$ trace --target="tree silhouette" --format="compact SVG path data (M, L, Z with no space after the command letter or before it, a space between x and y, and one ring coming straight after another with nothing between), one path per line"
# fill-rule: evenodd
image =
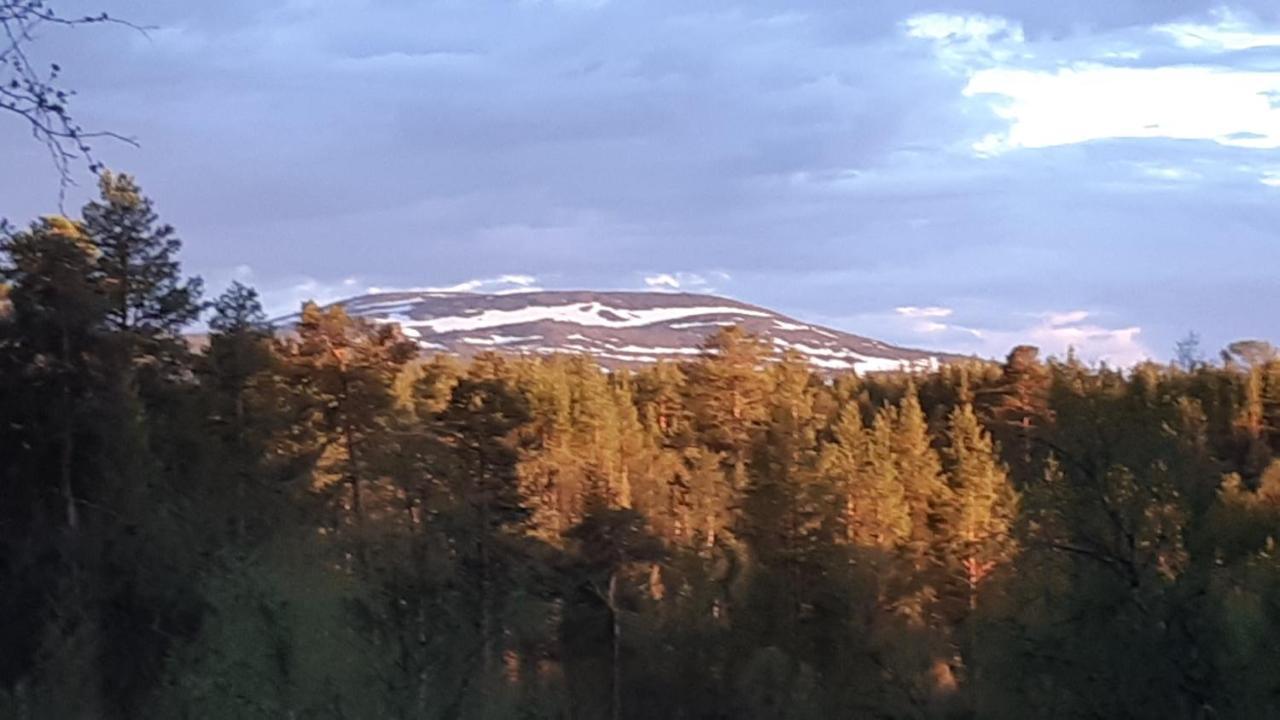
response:
M32 60L27 48L38 39L37 30L49 26L70 27L101 24L120 24L142 31L139 27L104 12L90 15L72 16L63 15L43 0L0 0L0 112L17 115L27 126L34 139L46 148L59 175L62 192L73 183L74 168L83 162L94 175L104 169L94 156L92 142L105 138L136 144L133 139L110 131L86 130L69 109L75 92L61 83L62 67L55 62L45 66Z

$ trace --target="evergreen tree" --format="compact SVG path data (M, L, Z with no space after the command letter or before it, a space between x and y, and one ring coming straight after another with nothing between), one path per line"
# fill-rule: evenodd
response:
M892 435L891 447L895 473L903 486L911 517L910 547L920 563L936 562L937 550L935 539L945 518L945 509L951 502L951 490L943 478L939 456L933 448L926 417L919 403L914 384L910 383L900 405L893 410L883 409L886 416L882 422L891 426L877 432Z
M102 401L103 342L99 327L105 310L94 275L97 252L78 224L64 218L48 218L4 240L0 279L5 283L8 311L0 321L0 415L0 481L6 500L0 504L0 582L6 589L0 596L0 610L7 621L0 624L0 640L6 649L0 665L0 682L7 688L28 688L49 679L35 674L47 642L61 640L55 623L60 603L70 606L74 598L67 577L82 560L78 545L83 541L82 514L94 494L92 449L97 428L93 410ZM97 705L91 667L63 668L90 688L75 696L91 708ZM77 661L91 666L92 659L80 657Z
M769 389L766 376L761 372L768 349L760 340L733 326L716 333L705 342L703 359L686 367L688 401L699 444L707 451L717 454L722 472L722 487L716 488L714 501L702 524L708 548L723 538L721 532L734 522L728 510L738 505L747 482L747 463L751 450L767 416L768 408L765 399Z
M277 387L277 366L272 329L268 324L255 291L237 282L215 301L209 325L211 331L203 361L201 380L205 390L208 418L214 434L219 440L221 469L230 474L233 491L229 494L220 483L212 500L225 502L228 494L234 498L229 516L236 541L245 542L252 529L263 530L272 522L268 513L273 505L272 481L268 476L269 455L274 437L283 430L280 404L284 394Z
M567 569L570 605L562 631L566 646L576 649L575 675L580 678L578 687L571 688L575 714L606 717L614 719L643 716L634 710L629 712L624 700L633 695L625 686L626 670L627 617L638 603L655 562L665 555L662 544L649 533L640 514L628 508L614 509L594 504L583 521L567 533L570 544ZM606 642L601 643L591 628L605 627ZM607 675L597 680L599 673L589 672L592 666L609 669ZM603 622L598 622L597 615L604 615Z
M948 478L954 500L947 522L953 556L961 573L969 610L976 608L981 585L999 565L1010 562L1015 549L1013 527L1017 512L1018 499L996 454L989 436L979 423L971 406L963 405L954 410L949 421L947 454Z
M35 714L132 717L155 687L166 652L191 632L201 613L192 582L194 524L179 521L186 502L150 451L144 414L121 366L119 337L110 331L105 277L100 268L101 252L80 224L52 218L5 243L5 274L11 311L1 330L5 361L23 379L6 422L7 493L6 555L12 557L6 571L25 628L14 640L15 653L29 652L27 669L41 671L8 678L25 688Z
M286 373L309 400L321 463L317 486L336 500L335 527L346 523L353 530L352 549L357 566L366 565L368 540L366 522L373 505L380 505L386 489L380 467L387 454L395 450L387 431L397 402L393 390L396 379L415 349L392 325L375 326L351 318L338 306L323 311L312 302L304 306L295 330L298 337L288 350Z
M529 513L521 493L517 469L519 459L518 432L529 419L527 402L510 381L499 357L477 359L470 372L456 383L448 405L433 419L433 429L449 453L448 493L452 501L450 522L458 529L453 544L461 568L460 579L466 586L464 602L476 632L480 677L487 682L496 673L498 657L502 649L504 600L509 594L519 561L520 540Z
M147 367L163 376L177 372L187 348L179 333L200 314L202 285L199 279L182 279L177 255L182 245L171 226L160 223L150 199L146 198L132 177L106 171L99 177L100 198L83 207L84 229L99 251L98 266L107 306L107 327L120 335L126 346L125 351L135 367Z
M1024 477L1034 476L1037 463L1043 460L1043 447L1035 441L1052 420L1048 405L1050 377L1045 365L1039 361L1039 348L1024 345L1016 347L1010 352L1002 368L1000 382L993 387L981 388L976 395L986 408L995 439L1005 450L1006 458L1017 475Z
M847 542L853 546L887 550L895 548L910 537L912 520L905 490L892 457L892 428L883 419L877 422L874 437L865 429L858 405L847 405L839 417L831 441L823 445L819 465L822 473L834 487L841 488L844 499L843 518Z
M746 334L734 325L721 331L707 340L703 348L704 359L687 367L689 398L695 422L708 447L726 455L727 466L735 472L740 472L752 442L767 414L765 399L768 387L761 370L768 348L757 338Z
M816 424L813 409L814 395L809 368L795 357L788 357L770 369L774 390L769 396L769 418L754 448L741 514L735 533L747 541L753 562L758 564L754 597L762 606L752 614L761 621L763 636L782 643L783 638L795 639L799 622L810 604L805 585L806 567L813 564L814 533L821 530L822 512L830 510L834 496L816 483Z
M161 464L164 477L173 480L171 490L180 494L189 483L203 440L196 431L200 410L193 398L190 347L181 332L195 320L203 308L201 301L202 283L198 278L182 279L178 256L182 245L171 225L161 224L150 199L146 198L132 177L104 171L99 178L99 199L86 204L82 210L84 232L98 249L97 275L107 307L105 329L112 336L113 359L120 381L135 388L142 415L140 420L149 450Z
M12 378L22 377L26 381L12 391L31 393L31 404L14 407L50 413L46 419L10 420L9 427L28 431L22 444L28 447L53 444L46 456L56 459L57 496L61 497L62 519L68 529L75 532L80 512L73 478L77 436L82 435L95 388L103 371L104 339L100 329L105 307L96 274L99 252L77 223L54 216L7 240L0 249L9 261L3 271L11 313L3 328L3 341ZM55 401L52 406L34 400L42 395ZM54 430L47 434L39 428Z

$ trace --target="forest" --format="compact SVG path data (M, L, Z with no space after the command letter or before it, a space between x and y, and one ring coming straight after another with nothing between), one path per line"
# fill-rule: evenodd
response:
M711 337L696 360L606 373L586 356L427 358L391 324L370 324L308 302L294 327L271 328L253 289L237 284L212 300L179 266L180 241L130 176L103 173L99 196L74 217L46 217L7 233L0 254L0 718L22 719L205 719L676 720L1280 718L1280 360L1265 342L1238 343L1219 358L1116 369L1015 347L1004 361L950 362L934 372L827 376L731 327ZM208 341L193 343L187 333L203 321Z

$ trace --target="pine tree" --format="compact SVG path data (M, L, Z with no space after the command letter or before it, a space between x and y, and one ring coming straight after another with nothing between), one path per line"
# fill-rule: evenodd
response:
M844 521L847 542L853 546L889 550L908 539L911 531L911 516L905 491L892 458L892 426L882 419L877 422L874 437L863 424L859 407L853 403L844 408L833 431L833 439L823 445L819 462L820 472L836 487L841 488L844 499Z
M734 326L725 329L710 337L704 345L702 359L685 367L690 411L700 445L706 450L718 455L724 486L715 493L716 501L705 518L707 545L712 546L732 522L729 511L739 503L747 482L747 460L768 415L766 396L769 389L767 379L762 370L768 349L759 339Z
M1265 366L1257 365L1249 365L1245 371L1240 403L1240 410L1235 422L1241 448L1240 464L1245 476L1252 478L1258 477L1271 461L1272 454L1266 431L1266 409L1264 403L1264 378Z
M520 472L521 481L534 513L534 532L544 541L558 545L563 534L580 518L589 485L584 459L578 452L579 434L574 424L575 411L575 371L569 359L556 357L524 367L531 421L528 433L535 450L522 460Z
M99 199L86 204L82 210L84 231L98 249L97 272L107 306L105 329L112 337L114 371L139 399L143 434L175 496L189 483L204 440L198 431L200 411L195 399L190 346L181 332L195 320L203 308L201 301L202 283L198 278L183 279L177 256L182 245L171 226L161 224L151 202L130 176L103 172L99 179Z
M202 285L199 279L182 279L177 255L182 246L171 226L160 223L150 199L146 198L131 176L102 173L99 181L100 199L87 204L82 210L85 231L99 249L98 269L101 274L108 311L108 327L126 338L129 355L135 364L159 363L166 367L179 361L185 348L180 336L182 330L196 319L202 308L200 301Z
M458 529L453 541L467 586L467 601L474 614L478 637L482 677L489 678L494 674L502 635L500 624L504 603L517 562L513 552L530 513L521 492L517 467L520 459L519 432L529 418L528 403L513 384L502 361L494 355L475 360L470 371L456 383L447 406L434 417L432 427L449 454L448 494L454 499L450 511Z
M947 523L954 559L961 573L970 609L976 608L980 586L996 568L1012 559L1016 547L1012 532L1019 499L995 451L990 437L981 426L970 405L961 405L953 411L949 420L947 453L949 485L955 500Z
M811 373L804 362L794 357L788 357L769 369L773 388L768 399L768 419L753 449L740 517L736 524L736 535L746 540L751 550L752 560L760 566L757 597L766 604L756 612L762 618L767 618L778 638L796 635L797 625L809 604L804 579L806 567L813 564L813 533L821 522L820 512L829 511L833 493L823 493L816 472L816 419L813 412L814 393Z
M214 314L209 323L211 331L201 367L210 424L220 442L221 468L231 476L234 504L231 511L235 539L243 544L248 538L251 517L261 526L269 524L270 493L265 490L271 484L266 474L272 437L280 432L285 419L280 416L279 399L283 393L276 392L276 361L272 329L267 322L256 292L240 283L234 283L214 302Z
M61 645L71 662L61 668L67 680L88 686L66 696L67 705L85 704L74 711L93 711L98 705L96 673L86 643L74 642L68 626L55 621L59 616L78 617L90 604L67 578L86 562L79 547L84 540L83 514L88 502L99 500L93 453L98 426L94 415L102 400L104 340L100 331L105 308L94 276L97 252L78 224L64 218L48 218L8 238L0 246L0 280L5 284L8 310L0 322L0 455L0 483L6 500L0 506L0 598L0 642L6 649L0 668L2 687L49 685L55 692L62 680L36 674L47 644Z
M1037 347L1024 345L1013 348L1001 369L1001 377L998 385L979 389L978 396L988 410L994 436L1004 449L1015 474L1024 477L1035 476L1035 466L1043 460L1043 447L1034 442L1038 433L1042 433L1052 420L1048 405L1049 373L1039 359L1039 351Z
M571 604L563 631L574 636L570 642L578 651L577 674L590 681L595 678L589 666L607 666L609 671L602 687L579 687L574 693L576 714L595 714L615 720L630 715L624 706L626 669L624 665L624 644L630 639L625 630L628 607L636 604L633 597L649 575L648 568L666 555L659 540L649 533L642 515L628 508L612 508L596 505L589 509L585 519L568 532L569 550L566 569L570 586L566 594ZM606 616L607 654L593 647L590 628L600 624L590 622L601 612ZM607 700L596 699L607 690Z
M99 252L78 223L59 217L51 217L6 241L0 249L8 260L2 276L8 287L11 316L4 329L6 355L21 366L12 369L26 379L23 391L55 400L51 406L37 401L25 407L33 411L48 410L50 417L43 421L32 418L17 425L33 431L42 426L57 428L47 435L39 431L23 442L29 446L56 443L56 470L65 526L75 532L80 512L73 478L77 436L83 433L95 378L101 378L104 347L101 326L105 309L101 288L96 276Z
M984 679L978 667L977 614L981 594L997 569L1012 562L1016 551L1016 543L1013 533L1019 499L996 452L990 437L980 424L970 404L963 404L952 410L948 425L947 468L953 503L946 524L950 548L948 569L963 604L950 610L967 628L965 639L959 642L970 686L974 689L970 694L975 713L981 715L985 707L985 696L977 690Z
M24 519L9 527L29 537L5 539L18 563L0 574L12 581L12 595L25 605L27 632L14 643L15 655L31 649L31 667L46 670L22 680L48 694L41 712L121 718L134 716L157 680L163 658L201 616L192 581L194 527L177 521L186 503L175 477L166 474L149 447L145 417L121 360L120 337L111 331L106 277L100 266L103 255L84 226L62 219L51 219L5 242L9 313L0 341L5 363L25 377L5 433L9 477L6 510ZM173 437L191 430L191 426L162 428Z
M915 385L911 383L897 408L885 419L892 418L892 448L895 472L904 489L911 517L910 547L920 563L925 563L931 555L936 563L937 550L935 539L945 515L944 508L951 503L950 489L942 476L941 464L937 452L933 449L927 421L916 394Z
M765 399L767 384L761 370L768 349L758 338L748 335L735 326L725 329L710 337L703 346L704 358L686 368L691 405L695 423L710 449L726 454L727 462L731 468L743 462L756 433L767 415Z
M610 400L614 441L611 450L616 455L616 471L610 483L610 494L614 506L621 508L631 508L636 505L637 486L645 490L653 486L648 476L655 458L656 451L642 423L635 402L635 382L630 373L623 372L612 375L610 379Z
M398 375L417 349L391 325L372 325L349 317L338 305L323 311L313 303L306 303L295 329L297 338L288 350L286 373L310 401L322 459L318 488L329 493L339 488L337 520L348 523L354 531L353 553L358 566L366 565L368 505L382 494L380 465L394 448L388 429L397 404L393 389Z

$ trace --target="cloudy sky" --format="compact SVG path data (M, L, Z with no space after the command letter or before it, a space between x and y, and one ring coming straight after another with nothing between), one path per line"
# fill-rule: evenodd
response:
M114 168L133 173L186 242L185 265L216 290L237 276L258 286L274 310L286 311L302 298L334 299L368 289L424 286L664 289L714 291L856 332L916 346L1001 356L1016 341L1122 363L1148 356L1166 360L1176 339L1196 329L1210 349L1245 336L1280 340L1280 24L1273 2L1221 5L1183 0L954 0L793 0L785 3L670 0L173 0L61 0L64 12L104 9L153 28L146 37L121 27L46 31L35 55L62 63L83 124L136 136L141 147L101 145L99 154ZM57 209L57 181L47 158L14 118L0 117L0 215L19 222Z

